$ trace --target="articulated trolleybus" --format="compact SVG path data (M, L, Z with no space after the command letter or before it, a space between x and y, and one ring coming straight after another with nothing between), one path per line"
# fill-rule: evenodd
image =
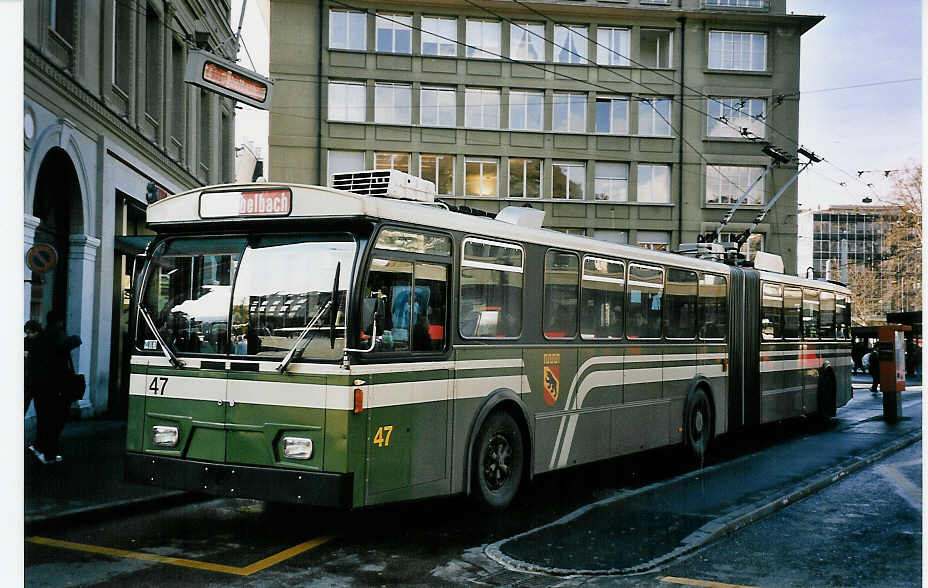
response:
M543 211L509 206L493 217L435 202L433 184L392 170L337 174L334 188L278 184L210 187L175 195L148 206L147 223L158 235L145 252L133 303L134 350L131 359L127 473L134 481L224 496L350 508L438 495L467 494L492 507L504 508L535 474L667 445L682 444L700 459L715 436L764 423L805 415L829 418L850 399L849 291L842 285L752 267L613 244L541 229Z

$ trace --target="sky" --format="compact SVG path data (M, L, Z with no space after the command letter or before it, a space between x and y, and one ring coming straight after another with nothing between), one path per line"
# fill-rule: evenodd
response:
M802 36L801 46L799 142L828 161L810 167L799 179L799 203L807 209L834 204L859 204L868 194L876 204L890 193L892 175L887 179L882 172L921 163L921 81L912 81L821 92L817 90L921 77L921 1L914 0L788 0L787 12L825 15L825 19ZM857 171L875 171L858 176Z
M799 143L827 160L808 168L799 179L799 202L802 208L816 208L836 204L859 204L866 195L877 204L891 193L892 175L887 178L883 172L921 163L921 82L917 80L836 90L848 86L921 78L921 0L787 0L787 12L824 15L825 19L802 36L801 49ZM269 18L268 0L247 0L243 36L256 71L268 76L269 54L266 22ZM265 170L269 169L267 162L268 113L242 105L236 117L236 146L252 139L265 156ZM237 28L242 0L232 0L232 28ZM242 49L239 64L251 68L251 62Z

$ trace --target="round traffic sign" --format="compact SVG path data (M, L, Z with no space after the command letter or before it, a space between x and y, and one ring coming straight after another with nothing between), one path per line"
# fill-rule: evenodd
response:
M26 261L27 265L33 272L46 273L55 267L58 259L58 254L53 246L46 244L37 244L30 248L26 255Z

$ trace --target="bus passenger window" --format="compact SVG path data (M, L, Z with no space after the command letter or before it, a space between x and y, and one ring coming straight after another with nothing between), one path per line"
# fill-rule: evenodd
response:
M696 330L697 276L695 272L671 268L667 270L663 316L665 337L675 339L696 339Z
M543 330L545 338L552 339L571 339L575 337L577 332L577 314L579 270L579 258L574 254L556 251L547 251L545 258L543 322Z
M779 285L765 283L763 286L761 316L761 334L763 340L775 340L783 338L783 287Z
M850 331L848 306L844 295L836 295L836 310L835 314L836 322L836 339L850 339Z
M699 317L698 321L700 338L705 340L710 339L722 339L726 338L728 311L727 286L725 278L721 276L709 274L703 274L700 278L698 292Z
M464 240L461 267L461 286L459 314L459 327L461 336L471 338L516 338L521 334L522 326L523 252L519 246L481 239L469 238Z
M798 288L790 288L788 287L783 289L783 337L787 339L800 339L800 332L802 301L802 290Z
M835 294L832 292L822 291L820 297L820 332L819 334L822 339L835 339Z
M629 338L661 338L661 301L663 289L663 270L659 268L630 264L628 273L627 290L627 310L626 333Z
M446 338L445 333L447 298L447 267L442 265L421 263L415 263L415 299L413 304L412 337L412 345L413 351L444 351Z
M592 257L585 257L583 263L583 276L581 296L581 338L586 339L620 339L623 333L625 284L624 276L625 270L625 263Z
M412 290L413 262L373 258L368 276L368 284L364 294L365 298L384 297L385 309L383 332L378 334L378 340L374 351L389 352L410 350L411 303L410 296ZM361 333L362 344L367 344L371 333Z
M820 311L819 291L815 290L804 290L802 311L803 339L819 339L819 328L818 323Z

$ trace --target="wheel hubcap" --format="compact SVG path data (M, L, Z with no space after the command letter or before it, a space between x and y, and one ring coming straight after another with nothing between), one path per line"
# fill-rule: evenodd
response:
M484 478L490 490L498 490L507 483L511 476L512 462L512 448L507 438L501 434L496 434L490 440L487 446L483 461L483 466Z
M695 413L694 424L694 432L699 436L702 434L704 425L704 418L703 414L701 410L697 410Z

